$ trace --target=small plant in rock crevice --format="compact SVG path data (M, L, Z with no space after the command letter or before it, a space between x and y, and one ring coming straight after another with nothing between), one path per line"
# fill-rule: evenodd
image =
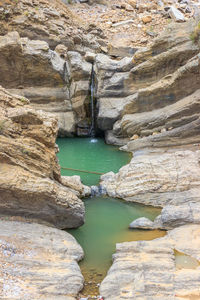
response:
M27 100L23 97L22 96L19 100L23 103L27 103Z
M1 120L0 123L0 134L2 134L4 132L6 125L7 120Z
M29 150L23 148L22 150L21 148L21 152L24 154L29 155L30 151L29 153Z
M194 30L190 35L190 39L195 43L197 43L199 41L200 35L200 20L197 25L198 26L195 26Z

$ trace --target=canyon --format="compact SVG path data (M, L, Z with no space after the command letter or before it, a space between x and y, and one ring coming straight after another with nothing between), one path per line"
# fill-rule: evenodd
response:
M62 230L82 226L85 220L85 208L82 199L91 194L91 188L83 185L78 177L61 176L61 169L56 155L58 151L56 140L57 136L65 138L90 136L91 122L91 92L94 97L95 132L105 138L106 143L119 146L121 150L132 153L132 160L117 172L109 172L101 176L99 188L107 196L162 208L160 215L153 221L144 218L136 219L129 227L141 230L161 229L166 231L166 236L150 241L117 243L112 265L100 286L100 293L105 300L119 299L162 300L200 299L199 235L200 227L199 177L200 113L200 62L198 1L189 1L185 7L183 1L176 1L175 7L185 15L182 23L171 15L174 10L168 0L159 6L155 0L150 8L145 1L130 1L110 4L100 3L80 4L66 4L59 0L49 1L45 0L0 1L0 189L1 243L0 247L1 275L0 298L5 299L76 299L85 284L78 263L84 256L82 248L70 234ZM79 12L105 9L111 19L112 10L120 11L124 18L117 21L124 22L134 12L140 16L135 34L142 34L140 39L132 41L129 34L134 32L132 27L124 27L126 43L119 34L120 27L113 18L111 24L99 22L99 18L89 22L82 20ZM198 261L196 268L178 268L176 262L176 250ZM149 35L149 29L144 18L148 15L152 18L156 33ZM159 22L164 30L159 33Z

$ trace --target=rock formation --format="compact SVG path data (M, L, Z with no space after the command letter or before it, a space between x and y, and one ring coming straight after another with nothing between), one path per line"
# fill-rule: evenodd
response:
M182 205L191 202L199 202L199 187L200 189L199 174L200 170L199 163L199 150L194 148L193 150L186 150L171 149L167 151L166 149L157 149L151 152L147 151L136 151L129 165L127 165L121 168L117 174L103 175L101 185L104 190L106 190L109 196L122 198L128 201L132 201L150 205L162 207L166 205Z
M147 241L129 242L116 245L116 252L113 256L113 264L106 277L103 281L100 287L100 291L105 300L131 299L144 300L150 300L154 299L159 300L177 300L186 299L190 300L199 299L200 295L199 285L200 275L200 270L199 263L194 267L184 268L184 266L178 266L176 262L176 258L174 250L187 254L191 260L195 259L199 261L200 257L199 245L200 241L199 235L200 229L200 225L185 225L169 232L166 237L157 239L152 241ZM190 243L188 243L188 237L190 237Z
M1 231L0 236L1 241L0 250L0 257L1 267L0 272L1 276L0 295L0 299L58 299L75 300L78 293L83 288L83 277L77 262L83 258L83 251L72 236L66 232L53 228L42 225L22 222L0 220Z
M40 111L37 112L27 105L28 101L26 98L19 96L14 96L2 88L0 90L0 109L1 120L0 127L0 162L1 166L0 179L0 213L7 215L23 216L48 222L59 228L70 228L80 226L84 221L84 206L81 200L77 197L76 192L72 189L64 185L60 175L60 168L56 156L55 142L57 130L57 122L55 118Z
M157 300L180 299L196 300L200 298L199 283L200 269L177 269L174 249L200 261L199 244L200 205L199 200L200 184L199 180L200 106L199 74L200 70L199 36L200 32L198 19L176 24L172 23L146 47L141 47L158 34L147 26L157 20L164 20L165 25L169 16L176 21L184 21L195 15L194 0L189 3L178 2L173 4L151 1L127 1L114 8L127 11L126 17L133 13L135 19L107 20L111 32L120 34L122 44L124 40L119 26L132 26L137 33L143 31L140 42L131 41L130 45L108 44L105 27L100 28L79 19L60 0L24 0L20 1L0 0L0 85L0 136L0 213L4 219L0 221L1 229L1 242L0 252L2 279L1 297L16 299L74 299L84 283L77 262L83 255L82 250L70 235L50 227L33 223L40 222L63 229L78 227L84 223L84 205L79 198L90 193L90 189L82 185L79 178L61 177L56 155L55 143L58 127L56 118L58 118L60 136L88 135L91 121L90 102L90 87L92 69L94 77L95 108L97 128L105 133L107 143L123 146L123 150L133 152L133 159L116 174L110 172L102 176L100 190L111 196L131 201L163 207L161 214L154 222L144 219L137 220L130 226L137 228L170 230L164 238L146 242L142 241L118 244L113 264L102 284L100 290L105 299L113 300L120 299ZM138 13L140 21L136 22ZM5 222L5 216L10 218Z

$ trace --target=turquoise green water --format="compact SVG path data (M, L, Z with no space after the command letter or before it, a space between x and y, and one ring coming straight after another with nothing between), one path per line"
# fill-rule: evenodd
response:
M129 153L119 151L118 147L110 145L106 145L102 139L96 139L95 138L96 142L90 142L95 139L87 138L60 138L56 140L60 150L58 156L61 167L73 168L82 170L95 171L101 173L105 173L110 171L117 172L121 167L129 162L131 157ZM84 173L75 171L62 170L62 175L70 176L75 175L81 176L83 183L87 185L96 185L99 183L99 179L100 175Z
M107 197L97 197L93 198L84 199L86 211L86 221L84 225L78 229L68 230L77 240L84 249L85 257L80 264L86 283L85 287L82 293L86 296L90 294L97 295L98 291L97 284L101 282L105 276L107 271L111 264L112 255L115 251L115 245L120 242L142 240L150 240L164 235L164 231L157 231L129 230L128 227L129 223L138 218L144 216L152 220L160 213L160 209L130 203ZM131 157L128 153L119 151L117 147L106 145L102 139L98 139L93 144L89 138L67 138L57 140L60 150L58 155L61 166L66 167L84 170L95 171L105 173L111 171L117 172L120 167L128 163ZM68 171L61 169L62 175L80 175L84 183L88 185L96 185L99 181L99 175L90 174L78 172Z

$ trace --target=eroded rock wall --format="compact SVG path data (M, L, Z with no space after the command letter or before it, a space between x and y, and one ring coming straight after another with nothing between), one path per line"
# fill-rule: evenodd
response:
M74 190L63 185L60 173L60 168L56 156L55 142L58 128L56 119L50 115L46 114L41 111L36 111L29 106L26 98L19 96L14 96L2 88L0 90L0 112L1 116L0 121L0 162L1 166L0 179L0 213L6 215L22 216L45 221L54 225L59 228L70 228L82 225L84 221L84 205Z

